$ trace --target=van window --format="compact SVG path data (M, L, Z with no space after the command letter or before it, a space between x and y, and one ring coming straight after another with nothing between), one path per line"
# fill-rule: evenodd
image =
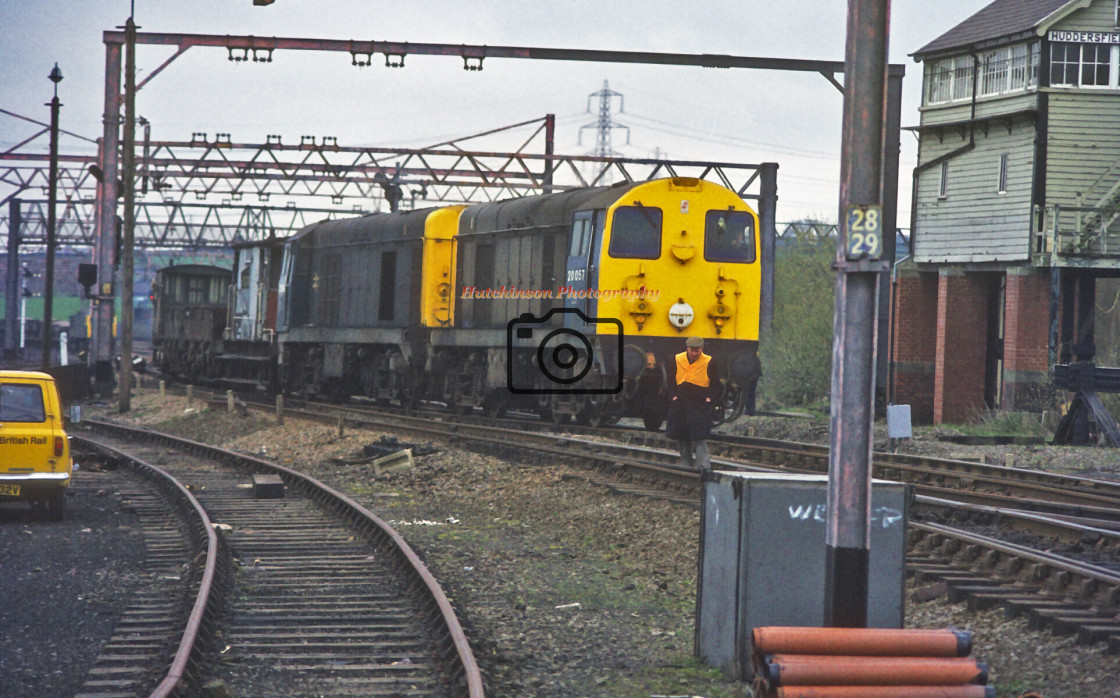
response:
M32 384L1 384L0 389L0 422L43 422L46 418L41 386Z
M707 211L705 222L705 241L704 254L706 260L716 262L749 263L755 260L753 216L744 211L720 210Z
M662 221L662 212L660 208L637 205L618 207L613 214L609 254L616 258L634 258L655 259L659 256L661 245Z

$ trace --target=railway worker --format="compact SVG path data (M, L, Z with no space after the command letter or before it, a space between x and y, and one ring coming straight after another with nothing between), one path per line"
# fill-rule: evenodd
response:
M717 375L711 357L703 352L704 339L698 337L688 337L685 350L675 356L676 372L668 414L666 436L679 442L682 466L690 468L696 466L702 471L711 471L711 462L706 440L710 435L713 419L713 398L719 384L710 377Z

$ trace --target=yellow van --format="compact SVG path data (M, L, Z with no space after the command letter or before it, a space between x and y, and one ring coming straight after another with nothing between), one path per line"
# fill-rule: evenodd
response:
M68 438L64 430L62 407L55 381L49 374L39 372L0 370L0 502L19 500L29 501L38 506L46 505L52 520L61 521L64 514L66 489L70 483L72 468Z

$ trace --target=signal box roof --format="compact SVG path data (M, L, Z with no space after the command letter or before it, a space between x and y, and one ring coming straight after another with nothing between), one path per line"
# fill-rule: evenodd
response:
M1089 4L1088 0L996 0L912 54L916 62L938 54L954 54L970 49L979 49L1034 37L1052 23L1073 11Z

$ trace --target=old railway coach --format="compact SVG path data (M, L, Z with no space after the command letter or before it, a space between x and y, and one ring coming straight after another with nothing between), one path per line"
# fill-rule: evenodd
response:
M427 399L465 410L481 405L494 415L515 407L561 422L610 423L622 417L641 417L650 429L661 426L676 354L687 336L701 336L720 367L723 395L716 413L723 421L750 409L760 369L757 356L761 273L757 214L733 191L700 179L671 178L582 189L470 206L453 206L314 223L282 243L273 241L238 248L234 273L225 272L231 285L226 326L214 342L209 371L214 378L306 395L339 398L355 395L412 405ZM237 361L247 356L276 358L268 367ZM230 339L244 338L233 351Z

